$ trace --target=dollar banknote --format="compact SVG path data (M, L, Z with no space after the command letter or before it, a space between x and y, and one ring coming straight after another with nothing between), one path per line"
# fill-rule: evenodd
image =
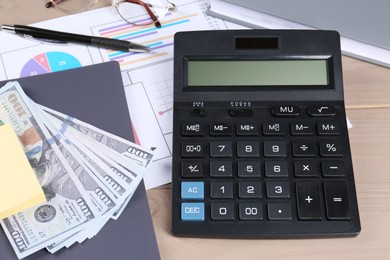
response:
M22 258L50 244L84 228L89 223L96 219L96 211L91 207L92 203L83 191L82 186L74 175L70 174L71 170L55 145L48 142L49 136L41 122L31 112L21 94L22 90L19 84L12 82L0 89L0 119L12 125L20 140L29 161L41 185L47 200L48 201L18 213L2 220L1 225L18 257Z
M95 236L110 219L117 219L131 199L153 158L153 154L142 147L91 125L53 110L41 106L29 99L17 82L11 82L0 89L0 123L10 123L19 137L27 157L44 191L47 201L2 220L1 224L6 235L19 259L27 256L45 247L51 254Z
M43 106L41 106L46 112L54 117L58 118L62 123L67 125L75 129L81 133L98 142L116 151L125 156L134 160L142 166L148 166L152 159L153 155L150 151L146 151L141 147L124 139L102 130L75 118L65 115L59 112ZM62 126L63 130L67 127Z

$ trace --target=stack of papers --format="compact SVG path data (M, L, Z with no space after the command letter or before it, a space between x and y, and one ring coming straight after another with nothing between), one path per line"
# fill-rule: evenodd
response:
M143 177L152 159L153 155L139 146L81 121L35 103L26 96L18 82L10 82L0 89L0 120L11 125L15 130L20 140L24 134L23 149L44 193L47 201L17 213L2 220L1 224L17 256L21 259L45 247L52 253L78 242L80 243L95 236L104 225L111 219L117 219L129 201Z

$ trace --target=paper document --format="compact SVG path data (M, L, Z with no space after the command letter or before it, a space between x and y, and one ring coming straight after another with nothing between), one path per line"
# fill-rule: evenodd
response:
M147 53L120 52L74 44L64 45L47 44L22 38L5 32L0 32L0 80L10 79L58 71L108 61L116 61L120 63L126 96L134 131L139 142L143 147L154 150L153 162L144 179L146 189L169 183L171 179L172 108L173 104L173 36L177 31L227 29L226 23L221 20L210 17L205 14L208 7L207 1L175 0L177 11L170 13L163 19L161 28L156 28L152 25L139 27L130 26L115 14L112 7L108 7L63 17L35 24L33 26L76 33L130 40L151 47L152 51Z

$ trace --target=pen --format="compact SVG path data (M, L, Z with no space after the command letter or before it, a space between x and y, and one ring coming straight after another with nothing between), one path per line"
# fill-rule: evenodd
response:
M82 44L109 49L128 52L149 52L150 48L146 46L128 41L99 37L69 33L50 30L33 27L29 26L19 25L9 26L11 25L1 25L2 30L9 31L15 33L24 37L29 36L35 39L56 43L67 43L69 42Z

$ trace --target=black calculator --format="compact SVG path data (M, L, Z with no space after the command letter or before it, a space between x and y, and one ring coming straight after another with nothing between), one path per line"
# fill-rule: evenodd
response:
M174 48L173 164L172 173L172 229L174 234L186 236L267 238L355 236L361 231L344 102L339 33L332 31L310 30L227 30L213 31L180 32L175 35Z

